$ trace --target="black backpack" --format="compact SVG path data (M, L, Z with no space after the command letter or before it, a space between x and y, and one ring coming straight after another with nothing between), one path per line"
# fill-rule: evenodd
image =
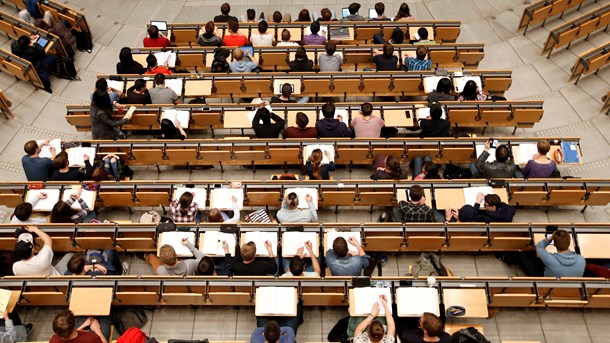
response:
M91 37L88 33L71 28L70 30L76 39L76 45L78 50L81 51L85 51L89 53L91 53L92 52L93 44Z
M214 52L214 57L211 66L211 71L214 72L227 72L229 69L229 64L226 60L230 53L228 49L222 48L217 48Z
M138 307L127 307L119 310L113 310L111 314L111 320L118 332L122 334L128 329L132 327L142 328L147 322L147 317L143 309Z
M484 337L478 330L473 327L469 327L467 328L463 328L456 332L452 335L452 339L454 343L492 343Z
M74 80L78 79L77 75L77 71L73 61L66 57L62 56L56 56L56 64L57 68L56 77L70 80Z
M328 334L327 338L329 342L339 342L346 343L350 341L350 338L347 332L349 324L349 315L348 317L341 318L335 325Z

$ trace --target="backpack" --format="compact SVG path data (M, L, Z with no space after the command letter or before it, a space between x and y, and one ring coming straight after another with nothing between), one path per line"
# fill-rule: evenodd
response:
M13 251L1 251L0 254L0 276L4 277L5 276L10 276L14 275L12 269L13 264L18 261L17 260Z
M160 221L161 217L159 213L155 211L148 211L143 214L140 218L139 223L150 224L150 223L154 224L158 224Z
M92 39L88 33L71 28L70 30L76 39L76 45L78 50L81 51L85 51L89 53L93 52L92 51L93 45Z
M57 65L56 77L71 80L81 80L77 76L77 71L73 61L66 57L62 56L56 56L56 67Z
M142 309L138 307L127 307L117 311L113 311L111 315L111 320L117 330L120 334L124 334L126 332L131 328L141 328L147 323L147 319L146 315Z
M473 176L470 171L470 169L465 169L458 166L454 164L449 163L445 165L445 170L443 174L443 178L446 179L468 179L473 177Z
M419 259L414 262L411 273L413 277L426 276L447 276L448 274L446 267L440 262L440 258L437 254L431 253L422 253Z
M347 332L349 325L349 321L350 315L342 318L336 323L328 334L327 338L329 342L339 342L346 343L350 341L350 338Z
M229 64L226 60L230 53L228 49L222 48L218 48L214 50L214 57L211 66L211 71L214 72L227 72L229 69Z
M454 343L492 343L484 337L478 330L473 327L469 327L467 328L463 328L456 332L452 335L452 339Z

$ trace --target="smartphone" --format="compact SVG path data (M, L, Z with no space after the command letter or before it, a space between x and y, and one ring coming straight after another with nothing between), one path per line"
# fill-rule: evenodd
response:
M498 147L499 143L497 139L492 139L491 137L488 141L490 144L490 148L494 148L494 149Z
M553 233L547 233L546 236L547 239L553 235ZM554 240L550 242L550 245L554 245Z

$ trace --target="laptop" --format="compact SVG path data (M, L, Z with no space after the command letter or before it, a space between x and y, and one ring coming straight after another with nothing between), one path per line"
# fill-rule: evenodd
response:
M350 37L349 33L349 29L346 27L331 27L330 30L330 39L332 40L349 39Z
M40 36L39 37L36 42L43 48L45 48L49 42L49 40Z
M168 32L167 26L167 22L165 21L150 21L150 25L153 26L153 25L157 27L159 31L160 32L165 35L167 35L167 30Z
M253 57L254 54L253 47L251 46L243 46L239 47L244 51L244 54L247 50Z
M342 8L342 18L346 18L350 15L349 10L349 8Z
M377 13L375 9L376 8L369 8L369 15L368 15L370 19L374 19L377 18Z

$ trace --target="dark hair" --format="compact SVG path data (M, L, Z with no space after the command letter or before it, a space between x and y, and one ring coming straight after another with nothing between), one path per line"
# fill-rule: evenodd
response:
M149 54L146 59L147 67L147 68L151 70L152 69L158 65L157 59L153 54Z
M208 21L205 25L205 32L208 34L212 34L214 31L214 22L212 21Z
M399 8L398 12L394 19L396 21L402 18L407 18L411 16L410 9L407 3L402 3Z
M392 44L386 43L385 43L383 47L383 56L387 58L391 58L393 56L394 52L394 48Z
M424 27L420 27L417 32L420 38L420 40L427 40L429 35L428 30Z
M373 110L373 105L368 102L366 102L361 105L361 111L364 116L369 116L372 114Z
M390 155L386 157L385 163L386 167L392 171L392 177L397 180L399 180L401 176L402 172L402 170L400 164L400 160L394 155Z
M54 206L51 212L50 217L50 223L74 223L72 216L80 211L72 208L68 203L63 201L58 201Z
M495 157L496 157L496 161L500 163L503 163L507 161L509 156L509 150L507 146L503 144L496 148Z
M42 19L36 19L34 23L34 27L35 26L44 30L47 30L49 27L46 22Z
M30 37L27 36L27 35L23 35L19 37L17 41L19 47L23 49L27 48L29 46L30 42Z
M332 41L328 41L325 46L326 53L331 56L336 52L336 44Z
M402 44L404 41L405 34L404 33L402 30L398 29L393 31L391 38L394 44Z
M66 167L69 161L68 160L68 155L64 150L56 155L53 161L54 166L58 169L61 169Z
M410 187L409 194L410 200L416 202L421 200L422 196L424 196L424 192L423 188L419 185L413 185Z
M160 85L164 83L165 81L165 75L162 73L157 73L156 75L155 73L154 79L155 85Z
M555 231L554 240L554 244L557 249L561 251L566 250L569 248L571 240L571 236L570 235L567 231L563 230L557 230Z
M443 324L439 317L432 313L426 312L422 315L423 322L422 320L422 329L425 330L429 337L438 337L443 331Z
M100 78L96 81L95 85L95 89L99 91L103 91L108 89L108 85L106 79L104 78Z
M272 18L275 23L279 23L282 22L282 16L281 12L277 11L274 11L273 15L272 13Z
M464 100L477 100L477 87L476 82L472 81L474 80L471 80L467 81L461 93L460 94Z
M198 275L213 275L215 271L215 266L214 262L212 258L208 256L205 256L199 261L197 269Z
M439 179L441 178L439 174L439 166L435 163L430 161L426 161L423 166L423 170L425 170L425 174L424 179Z
M146 81L143 79L137 79L134 83L134 89L140 91L146 86Z
M128 47L123 47L120 52L119 54L119 58L120 62L126 64L130 64L134 63L134 62L131 49Z
M283 97L289 98L292 93L292 88L291 84L287 83L283 84L281 89L281 93Z
M299 128L304 129L306 128L309 122L308 116L304 113L302 112L297 112L296 117L296 123Z
M307 9L303 9L299 12L298 16L298 20L296 21L303 22L312 22L309 11Z
M419 45L416 49L416 56L418 60L424 60L426 56L428 51L426 47L421 45Z
M266 21L263 20L258 23L258 32L262 34L266 32L268 28L268 25Z
M221 6L221 14L224 15L228 15L231 9L230 4L226 3L223 3Z
M291 37L291 34L289 30L285 29L283 29L281 35L282 42L283 41L289 41Z
M292 192L287 195L287 200L286 202L288 207L290 208L294 208L298 207L298 197L296 193Z
M247 9L247 19L250 20L255 20L256 12L254 9Z
M433 120L437 120L441 119L443 111L441 105L437 103L434 103L430 105L430 115L432 119Z
M358 3L351 3L348 8L350 15L354 15L358 13L358 12L361 7L362 6Z
M322 106L322 113L325 119L330 119L334 118L335 112L335 106L333 103L329 102L328 102Z
M263 123L264 124L269 124L271 121L271 115L270 111L266 108L259 108L257 111L258 114L260 119Z
M80 275L83 271L86 263L86 259L84 254L82 253L75 253L69 260L67 266L68 271L76 275Z
M370 338L371 342L378 342L382 340L384 335L385 335L385 331L382 323L378 320L373 320L369 326L368 334Z
M333 250L338 257L343 257L347 256L348 251L348 247L347 242L344 237L337 237L333 242Z
M180 137L180 132L178 129L171 120L165 118L163 119L162 119L160 124L161 128L162 137L165 139L179 139Z
M147 31L150 38L155 39L159 37L159 31L157 26L155 25L150 25Z
M26 154L30 156L31 155L35 154L37 149L38 149L38 145L36 141L34 140L30 140L24 144L24 150Z
M323 21L331 21L332 17L332 12L327 8L323 8L320 13Z
M193 194L189 192L185 192L180 196L179 201L180 208L179 210L180 214L184 216L188 214L189 210L189 206L190 206L193 200Z
M112 103L109 95L107 91L103 90L104 91L94 91L92 101L95 106L101 109L106 110L112 111Z
M496 208L496 209L500 207L501 205L501 201L500 197L496 194L486 194L484 198L485 203L486 203L490 206L492 206Z
M15 217L21 221L25 221L29 219L32 214L33 208L31 203L27 202L23 202L16 206L14 213Z
M72 311L68 310L64 310L55 316L52 324L53 332L58 336L64 339L66 339L74 332L75 328L76 320L74 315Z
M302 275L304 270L303 265L303 260L299 257L301 256L294 256L290 262L289 267L289 269L293 276L300 276Z
M105 181L109 180L109 176L108 174L102 165L98 165L100 166L95 167L92 172L91 175L91 180L97 182Z
M384 3L380 2L377 2L374 7L375 11L379 17L383 15L385 10L385 6Z
M267 323L267 324L264 329L264 336L267 342L270 343L275 343L279 340L281 333L279 324L276 321L272 320Z
M230 32L237 33L239 29L239 23L236 21L232 19L229 19L228 22L228 27L230 31Z
M436 92L447 94L450 94L452 87L452 83L450 79L446 77L444 77L439 80L436 87Z
M320 23L318 21L314 21L310 26L311 35L312 34L317 34L320 30Z
M300 46L301 47L297 48L295 56L295 59L298 60L302 59L307 60L308 58L306 51L304 47Z

